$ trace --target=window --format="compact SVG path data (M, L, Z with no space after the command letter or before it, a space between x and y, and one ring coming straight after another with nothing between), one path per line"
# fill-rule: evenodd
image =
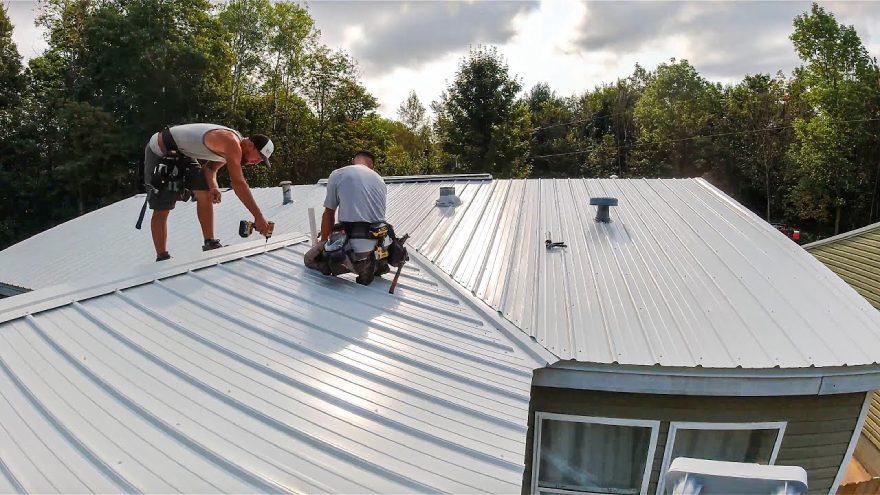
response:
M633 495L646 493L659 430L659 421L587 417L537 412L535 420L532 494L598 494Z
M658 483L657 495L663 495L665 476L671 463L675 458L684 457L724 461L756 463L774 465L785 429L786 422L762 423L703 423L671 422L661 471L662 475Z

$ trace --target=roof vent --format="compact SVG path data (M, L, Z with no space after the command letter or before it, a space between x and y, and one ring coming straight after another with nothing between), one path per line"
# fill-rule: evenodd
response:
M291 181L283 181L279 184L282 188L283 198L283 205L289 204L293 202L292 197L291 185Z
M453 207L457 206L461 204L461 199L456 195L455 186L441 186L439 190L439 198L436 202L436 206L441 207Z
M596 197L590 199L590 205L594 205L598 207L595 219L596 222L607 223L611 222L610 211L610 206L617 206L618 202L617 198L609 197Z

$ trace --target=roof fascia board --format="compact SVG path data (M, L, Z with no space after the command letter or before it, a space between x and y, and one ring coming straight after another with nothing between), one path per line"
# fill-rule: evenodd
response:
M415 249L410 249L408 254L418 260L420 267L431 273L437 281L449 290L458 295L464 302L481 316L494 325L519 348L535 361L535 367L546 366L560 359L555 355L525 334L526 333L504 318L494 309L455 281L450 275L443 271Z
M144 269L128 273L120 277L108 277L74 286L67 284L50 287L30 292L0 301L0 323L67 305L71 303L104 295L120 290L152 282L156 280L170 277L273 250L308 241L308 236L300 234L287 234L268 241L259 240L211 251L212 255L194 260L183 261L173 265L159 269Z
M565 361L535 371L533 385L551 387L636 393L687 395L737 396L766 396L823 395L871 391L880 388L880 366L788 369L721 369L654 367L576 363Z
M838 241L842 240L875 230L880 228L880 222L872 224L854 230L816 241L803 245L803 248L809 251L815 248Z

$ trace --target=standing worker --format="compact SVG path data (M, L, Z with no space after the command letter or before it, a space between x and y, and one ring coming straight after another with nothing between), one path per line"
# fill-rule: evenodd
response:
M190 193L195 196L197 214L204 239L203 252L223 246L214 236L213 219L213 204L221 202L221 194L217 182L217 171L226 164L233 191L254 217L254 229L264 235L270 235L269 223L255 201L243 174L242 166L264 162L269 166L269 158L275 148L272 142L266 135L258 134L245 138L238 131L217 124L195 123L170 127L154 134L145 148L144 171L144 180L147 190L147 202L153 211L151 219L151 233L157 255L156 262L170 259L166 244L168 215L177 201L189 199Z

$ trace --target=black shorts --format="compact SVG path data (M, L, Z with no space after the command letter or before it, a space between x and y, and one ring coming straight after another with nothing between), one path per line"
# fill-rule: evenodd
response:
M183 200L179 191L165 191L149 193L148 206L153 210L169 210L174 209L176 202ZM198 166L197 162L193 159L194 165L190 167L184 180L184 188L193 191L207 191L209 188L201 166ZM145 149L144 168L144 182L146 185L147 191L151 191L151 185L152 173L161 158L152 151L148 144Z

